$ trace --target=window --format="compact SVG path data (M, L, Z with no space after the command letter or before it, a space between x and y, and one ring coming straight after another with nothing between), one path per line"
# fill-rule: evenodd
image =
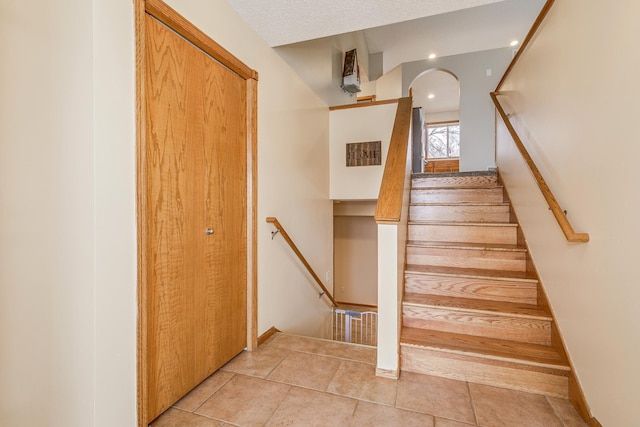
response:
M453 123L449 124L445 124L427 125L427 158L433 159L444 158L458 158L460 154L460 127L459 123Z

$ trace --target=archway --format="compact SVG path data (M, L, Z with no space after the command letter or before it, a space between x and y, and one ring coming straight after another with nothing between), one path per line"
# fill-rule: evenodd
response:
M413 172L457 172L459 168L460 144L460 82L455 74L447 70L434 68L426 71L417 76L410 85L413 95L414 117L413 154Z

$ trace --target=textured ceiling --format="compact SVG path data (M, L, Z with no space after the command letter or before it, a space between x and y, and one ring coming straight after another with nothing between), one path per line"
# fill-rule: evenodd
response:
M229 4L242 16L245 21L273 47L345 33L435 15L487 4L499 2L504 0L228 0Z

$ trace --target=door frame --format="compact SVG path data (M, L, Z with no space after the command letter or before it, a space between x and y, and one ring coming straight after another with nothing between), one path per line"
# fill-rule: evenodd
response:
M247 208L247 341L247 350L251 351L258 347L257 328L257 91L258 73L247 66L166 4L160 0L134 0L136 53L136 113L137 197L136 201L137 213L137 393L138 427L146 427L151 420L145 420L148 398L147 359L147 315L146 311L147 301L146 239L147 233L145 220L147 211L146 200L147 189L145 163L146 165L146 142L145 45L146 30L145 25L145 15L149 14L245 80L246 84L246 114L247 192L246 196Z

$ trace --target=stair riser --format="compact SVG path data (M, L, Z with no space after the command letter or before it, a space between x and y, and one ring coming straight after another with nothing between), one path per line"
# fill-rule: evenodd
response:
M497 185L497 176L460 176L456 177L438 177L412 178L412 188L421 187L443 187L466 186L476 186Z
M564 398L568 398L568 375L567 371L545 368L534 368L511 362L496 361L470 355L461 355L430 349L401 346L401 370L436 376L486 385Z
M445 308L437 308L403 304L403 326L409 327L494 338L546 345L551 345L551 320L537 319L518 317L499 314L461 310L453 310Z
M439 242L477 243L498 244L517 244L517 227L512 226L479 225L429 224L409 224L408 231L408 240Z
M410 206L409 211L409 217L410 221L433 221L456 222L489 222L508 223L510 220L509 207L505 205L483 206L476 206L472 205L468 206L460 205L437 205L419 206Z
M457 189L425 189L427 190L417 189L411 191L411 203L441 203L464 202L503 202L503 190L499 187L494 188L489 188L467 189L463 188Z
M508 281L474 278L453 277L405 273L405 292L468 298L529 304L537 304L537 284L528 282Z
M526 256L524 252L506 251L498 251L475 249L460 249L438 248L407 246L407 264L416 265L451 267L500 270L518 272L522 272L526 271Z

